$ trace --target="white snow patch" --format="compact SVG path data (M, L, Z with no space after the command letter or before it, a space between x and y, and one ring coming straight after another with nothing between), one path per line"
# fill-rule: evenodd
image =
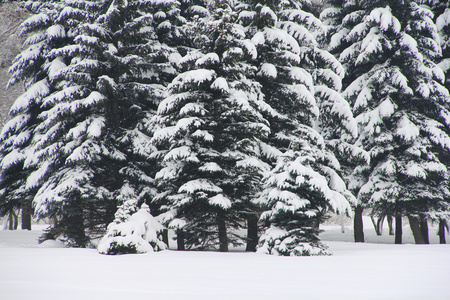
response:
M186 224L187 222L185 220L179 219L175 219L171 221L168 226L171 229L179 229L183 228Z
M186 146L180 146L182 147L178 147L171 150L164 156L164 161L172 161L181 160L185 159L191 155L191 151L190 147Z
M229 93L230 91L229 85L228 84L225 78L221 77L219 77L212 83L211 88L213 89L221 91L224 93Z
M419 136L420 132L418 127L413 123L410 120L407 116L404 116L400 119L396 133L398 135L402 138L407 141L409 141L413 140Z
M265 40L264 33L262 32L257 32L250 41L256 46L263 45L265 44Z
M201 68L206 66L220 63L220 59L218 55L215 53L209 53L199 58L195 63L196 66Z
M419 164L410 162L406 167L406 175L413 177L416 177L424 179L427 177L427 173L426 172Z
M210 181L206 179L196 179L188 182L184 184L179 188L178 192L181 193L186 193L191 194L195 193L199 191L206 192L221 193L222 189Z
M103 127L104 128L106 120L104 117L97 117L93 119L91 123L87 129L87 132L89 136L95 138L101 136L102 132Z
M213 162L210 162L206 163L198 169L201 171L213 173L214 172L221 172L222 170L222 169L217 163Z
M259 159L255 157L249 157L242 160L236 162L236 167L243 168L255 168L261 171L262 172L267 172L270 170L270 166L264 162Z
M268 63L264 63L263 65L262 63L261 69L259 73L261 75L267 77L273 78L273 79L277 77L277 72L276 67L272 64Z
M210 198L208 202L212 205L221 207L223 209L229 209L232 205L231 200L226 197L222 194L218 194Z
M180 88L185 85L188 84L192 84L199 85L206 81L208 82L212 81L215 76L216 73L212 70L203 69L199 69L197 70L193 70L185 72L177 76L172 82L169 86L169 89L173 89Z
M275 24L278 20L277 16L276 15L269 7L265 6L261 9L260 14L262 19L263 18L270 18L274 23Z

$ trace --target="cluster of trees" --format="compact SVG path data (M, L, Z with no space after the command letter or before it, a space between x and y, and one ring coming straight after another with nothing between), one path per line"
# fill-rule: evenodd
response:
M443 49L447 48L449 28L449 6L447 2L431 1L335 1L335 5L340 9L327 9L322 16L333 26L329 47L330 51L337 56L346 68L343 95L352 106L354 115L359 125L359 134L356 144L362 147L369 153L371 161L368 165L355 168L350 183L358 198L357 211L368 206L377 217L394 217L396 222L396 242L401 244L401 222L403 216L407 216L417 243L426 243L428 235L427 220L440 222L442 229L448 216L448 171L449 93L445 85L448 74ZM360 229L356 241L364 240Z
M91 239L103 235L109 222L119 229L121 219L115 212L127 203L147 203L167 228L175 230L179 249L217 249L227 252L229 245L247 244L247 250L280 255L316 255L329 253L318 237L319 227L330 209L342 214L355 210L355 240L362 242L362 211L369 208L373 216L396 218L397 241L401 243L401 219L408 217L417 242L426 242L428 220L440 222L443 237L450 210L447 167L450 147L450 99L449 95L450 5L431 0L411 1L329 1L332 6L318 15L317 5L306 0L135 0L110 0L88 1L59 0L22 2L34 15L21 25L27 35L26 48L13 62L10 84L25 82L26 91L11 108L11 118L0 134L0 213L4 215L19 209L32 210L38 218L52 218L55 222L44 238L63 238L72 246L87 246ZM235 234L247 228L247 237Z

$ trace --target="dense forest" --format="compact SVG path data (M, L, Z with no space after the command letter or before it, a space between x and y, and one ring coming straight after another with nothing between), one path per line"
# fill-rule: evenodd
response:
M0 215L14 218L21 210L25 228L29 228L31 218L52 220L52 226L41 239L59 239L73 247L90 247L93 240L103 237L98 251L109 254L142 252L167 248L167 230L174 230L179 251L192 249L228 251L230 246L245 245L247 250L276 255L328 255L329 251L319 238L320 226L331 213L351 215L354 220L355 242L364 242L362 214L369 214L379 223L387 218L397 243L402 243L402 222L408 221L417 243L428 243L428 223L439 223L439 234L444 244L450 214L449 167L450 135L450 4L445 0L332 0L324 2L305 0L144 0L41 1L18 1L31 15L19 27L26 38L23 49L12 62L8 86L25 85L25 92L16 99L0 135Z

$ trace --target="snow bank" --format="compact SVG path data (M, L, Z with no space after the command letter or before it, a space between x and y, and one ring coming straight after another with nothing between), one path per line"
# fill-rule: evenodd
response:
M14 300L44 299L49 300L78 300L82 299L113 300L133 299L184 300L228 299L239 300L296 300L300 299L317 300L425 300L448 300L450 293L448 281L450 275L450 245L405 245L341 242L347 239L352 242L352 226L350 221L342 234L338 225L329 225L322 228L326 230L321 236L332 252L334 256L296 257L282 257L250 253L228 253L177 251L153 252L141 255L104 256L91 249L57 248L38 248L37 239L42 231L14 231L0 230L0 298ZM365 234L369 242L393 242L393 236L388 236L385 231L381 237L376 236L369 219L365 218ZM409 227L404 226L404 242L411 243L412 237ZM435 227L430 229L431 242L436 243Z

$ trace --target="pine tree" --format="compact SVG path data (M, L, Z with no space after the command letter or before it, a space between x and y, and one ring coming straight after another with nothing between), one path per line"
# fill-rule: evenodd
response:
M108 229L105 235L101 240L97 248L99 253L113 255L120 254L141 253L160 251L168 248L159 238L159 234L163 231L163 226L157 221L153 217L150 213L149 207L144 203L138 211L137 208L137 200L128 200L119 206L115 215L115 219L112 223L108 225Z
M424 3L429 5L431 9L434 14L434 18L439 36L440 40L440 45L442 49L442 55L440 59L438 64L440 68L444 71L445 77L445 82L444 86L450 91L450 5L447 1L427 0L423 0ZM446 219L440 219L439 222L439 229L440 243L445 243L445 229L448 233L448 224ZM447 169L450 165L450 155L448 151L440 153L441 162L442 161L447 165Z
M441 67L445 74L445 87L450 90L450 32L450 5L447 1L429 0L423 0L421 2L430 6L430 8L434 14L433 20L435 21L437 29L439 36L440 45L442 49L442 55L437 64Z
M357 23L361 17L362 11L360 11L359 2L355 1L349 1L333 0L328 2L335 7L330 7L324 10L321 14L321 18L327 26L327 44L330 51L335 54L339 53L346 44L344 41L346 36L349 32ZM346 174L350 179L348 187L352 191L354 195L357 195L359 189L364 182L364 176L357 176L358 172L353 172L353 170L359 170L367 165L370 161L370 157L367 152L363 152L364 159L360 161L350 162L346 167L348 167ZM363 211L366 205L361 202L360 198L357 198L354 208L354 238L355 242L364 242L363 219ZM351 74L347 69L346 75L342 81L344 88L352 81ZM362 150L361 144L357 145L353 145Z
M23 81L26 92L16 100L10 111L11 119L4 127L0 135L0 215L4 215L16 209L31 209L33 196L36 190L28 185L27 180L31 173L36 169L33 165L32 147L33 141L38 138L34 134L40 121L38 116L43 111L41 107L43 100L50 92L52 85L47 79L51 70L48 66L49 61L48 56L50 51L55 47L59 47L67 42L68 36L59 34L60 27L54 23L62 6L59 2L47 2L34 1L25 3L25 7L35 14L29 18L21 25L22 35L29 35L24 44L25 50L16 57L10 70L12 76L9 82L9 86Z
M86 15L85 23L78 26L74 39L78 50L77 57L60 73L60 79L69 84L62 91L65 95L64 100L58 99L58 93L49 102L49 108L45 117L49 127L60 124L63 141L55 138L54 143L62 142L65 146L57 153L60 162L65 163L55 167L61 172L54 172L40 190L36 198L37 205L52 202L56 194L65 194L67 208L80 206L86 207L86 213L79 210L80 220L85 219L89 224L91 234L99 229L101 234L104 225L109 223L123 185L130 184L134 186L140 198L149 199L154 192L151 188L153 168L146 161L152 150L149 144L151 131L150 120L163 92L165 80L174 76L168 60L173 51L159 41L150 12L154 3L143 1L105 1L92 3L76 3ZM58 190L75 175L79 177L74 185L62 192ZM63 215L66 208L57 206L55 215ZM63 48L53 52L57 54L66 50Z
M448 122L448 91L443 87L444 75L435 63L441 52L435 27L430 10L418 5L417 1L360 1L357 7L353 2L341 9L330 10L328 15L337 18L338 29L331 39L331 49L337 54L347 70L344 94L350 101L360 129L359 144L370 153L371 162L369 166L357 168L355 174L356 181L361 183L358 196L361 202L371 207L373 215L389 215L401 220L401 216L408 216L411 222L429 219L434 220L448 215L448 203L444 200L448 194L447 179L447 168L440 160L438 153L449 149Z
M136 193L136 198L142 200L150 199L155 194L151 187L155 168L148 158L153 149L149 144L152 128L150 121L163 94L164 87L175 75L169 57L177 52L165 44L165 35L171 35L172 29L158 33L155 27L162 28L163 18L156 19L152 17L156 9L168 10L167 18L178 18L183 21L176 9L177 2L143 1L109 1L93 2L57 1L46 4L30 3L34 12L43 12L27 23L38 24L29 30L41 31L29 39L34 48L21 54L16 60L12 82L29 77L41 85L30 89L21 101L16 102L26 114L24 101L30 99L32 119L29 124L33 131L19 135L23 129L16 123L26 117L19 116L4 130L18 131L4 134L5 138L18 145L23 142L27 148L24 172L20 173L14 169L10 173L23 175L17 185L11 185L4 170L1 180L15 193L22 189L35 206L38 217L54 217L58 219L56 226L46 236L52 238L62 235L67 237L69 243L81 246L85 246L91 236L101 234L112 219L117 203L125 186L132 185ZM21 167L20 162L10 161L21 159L12 148L5 148L4 169L17 166ZM13 134L26 141L20 142Z
M260 239L258 251L271 254L286 255L307 255L326 254L325 246L320 243L318 238L319 224L324 220L324 216L329 207L344 211L348 204L347 200L341 193L347 193L345 185L338 173L340 166L331 148L334 138L329 127L334 127L339 123L352 122L352 115L347 103L339 94L342 66L326 51L321 49L319 41L314 37L324 35L322 23L308 11L308 2L249 1L241 15L242 22L247 25L258 55L256 65L258 69L257 78L263 88L264 99L272 109L265 112L270 123L271 130L268 143L261 145L262 152L273 168L266 178L266 186L260 198L255 201L265 209L260 219L266 223L266 230ZM347 129L354 132L355 126L348 125L337 128L337 134Z
M161 127L153 137L159 151L154 155L159 156L163 166L155 178L167 187L165 197L169 200L168 207L177 211L177 218L172 221L170 226L178 228L178 233L184 233L187 248L210 249L219 246L219 251L228 251L228 244L237 244L241 240L230 231L240 228L240 211L246 209L252 187L267 167L259 158L259 143L268 133L268 124L260 112L266 108L261 98L260 85L249 78L255 69L247 62L253 60L254 48L246 38L243 28L236 24L237 16L234 12L232 1L222 1L210 5L211 19L199 19L190 28L194 37L193 44L198 50L189 51L179 62L181 72L169 86L169 96L159 106L157 120Z

